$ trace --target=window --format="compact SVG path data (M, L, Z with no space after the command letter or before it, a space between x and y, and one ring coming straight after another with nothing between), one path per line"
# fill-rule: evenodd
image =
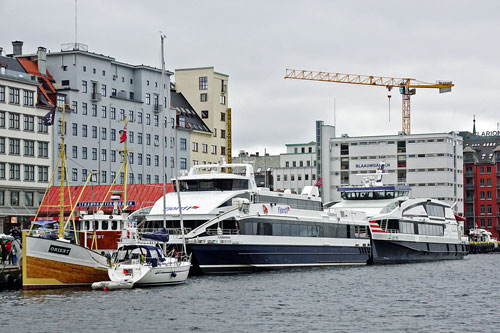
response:
M215 145L211 145L211 154L217 154L217 146Z
M487 187L491 187L492 185L492 180L491 179L487 179L486 182Z
M133 110L129 110L129 119L127 120L131 121L134 121L134 112Z
M138 124L142 124L142 118L143 120L142 112L138 112L137 116L137 120Z
M82 127L82 137L87 137L87 125L83 124Z
M107 92L106 89L107 91L106 87L107 88L105 84L102 84L101 87L101 91L102 97L106 97Z
M72 181L76 182L77 180L78 182L78 173L77 168L72 168Z
M151 136L150 134L146 134L146 145L151 145Z
M30 156L34 157L35 156L34 151L34 141L28 140L24 140L24 156Z
M87 115L87 103L82 102L82 113L83 115Z
M34 177L35 171L35 166L31 165L24 165L24 180L27 181L34 181L35 179L35 175Z
M208 94L206 93L201 93L200 96L200 101L203 102L207 102L208 100Z
M192 142L192 151L197 152L198 152L198 143L196 142Z
M9 154L12 155L20 155L20 139L17 139L9 138Z
M101 149L101 161L106 161L107 159L107 150L105 149Z
M203 110L202 112L201 110L201 115L202 119L207 119L209 115L209 111L207 110Z
M187 140L185 138L181 138L180 141L180 150L187 150Z
M86 181L88 176L88 172L87 169L82 169L82 181L86 182L84 181Z
M150 114L146 114L146 125L150 125L151 123L151 116Z
M107 140L107 129L104 127L102 127L101 130L101 139L103 140Z
M34 193L32 192L25 192L25 205L28 206L33 206L34 204Z
M14 104L19 104L20 102L20 90L17 88L11 88L13 87L9 88L9 103Z
M111 162L116 162L116 152L115 150L111 150L111 159L110 157Z
M151 104L151 97L150 93L146 93L146 104L149 105Z
M175 164L175 162L174 157L171 157L170 160L170 167L173 168L174 168Z
M106 118L107 116L107 110L106 106L102 106L101 108L102 112L102 118Z
M20 114L14 113L9 113L9 128L11 129L15 129L19 130L20 128Z
M199 90L207 90L208 88L208 77L204 76L205 77L199 77Z
M24 115L24 131L34 132L34 116Z
M78 136L78 124L76 123L72 123L72 135L74 136Z
M146 154L146 166L150 166L151 164L151 156L150 154Z
M142 139L143 137L141 132L139 132L137 136L138 138L138 144L142 144Z
M87 157L87 147L82 147L82 159L85 159L86 161Z
M97 138L97 126L92 126L92 138Z
M78 113L78 103L77 101L73 101L72 104L72 112L76 114Z
M485 185L485 180L484 179L480 179L480 187L484 187Z
M38 141L38 157L43 157L47 158L48 156L48 142L44 142Z
M20 164L15 164L11 163L10 165L9 163L9 179L12 180L20 180Z
M226 148L222 146L221 145L220 150L221 155L224 155L225 157L226 153Z
M5 154L6 150L5 145L6 138L4 137L0 137L0 154Z
M154 106L154 110L157 111L159 110L159 96L156 94L154 94L154 103L153 101Z
M204 153L208 153L208 145L206 144L202 144L202 152Z
M5 111L0 111L0 128L5 128L6 124L5 126Z
M78 147L76 146L72 146L72 158L73 158L77 159L78 157Z
M226 131L221 129L220 132L220 137L222 138L226 138Z
M34 104L34 93L33 91L25 90L23 92L23 104L26 106L33 106Z
M222 112L221 113L221 119L220 120L225 122L226 120L226 113Z
M114 107L110 107L110 118L113 120L117 119L116 118L116 108Z
M82 93L87 93L87 81L83 80L82 83Z
M138 165L142 165L142 160L143 156L142 153L138 153Z
M159 155L154 155L154 164L157 168L159 165Z
M19 193L21 192L15 191L11 191L10 193L11 199L11 203L10 201L11 206L19 206Z
M5 86L0 86L0 102L5 102Z
M217 137L217 130L218 129L214 128L213 133L213 137Z
M97 160L97 148L92 148L92 160Z
M221 105L225 105L226 104L226 100L225 95L220 95L220 103Z
M93 117L97 117L97 106L96 104L92 104L92 115Z
M180 158L180 169L182 170L186 170L187 168L187 159L185 158Z
M46 166L38 166L38 181L41 182L47 182L48 180L48 167Z
M159 125L159 117L158 115L154 115L154 126L158 127Z
M101 181L102 183L106 183L107 181L107 172L103 170L102 172L101 170Z

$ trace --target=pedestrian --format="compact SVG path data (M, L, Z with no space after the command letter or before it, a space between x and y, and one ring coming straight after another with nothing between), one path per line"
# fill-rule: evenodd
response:
M16 239L19 239L21 236L21 230L20 232L19 227L16 226L13 230L12 232L12 236Z
M7 241L5 248L6 248L7 256L8 260L8 264L12 264L12 246L11 241Z
M4 264L6 260L7 256L6 243L6 241L1 241L1 250L2 260L2 264Z

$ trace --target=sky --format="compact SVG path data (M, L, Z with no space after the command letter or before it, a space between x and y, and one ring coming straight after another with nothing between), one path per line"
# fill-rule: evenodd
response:
M200 1L142 0L78 0L77 41L88 45L89 51L110 56L122 62L160 67L160 31L167 35L165 50L167 69L214 66L215 71L229 75L228 105L232 110L233 156L240 150L276 154L285 152L285 144L315 141L315 120L321 120L337 127L337 135L361 136L397 134L401 129L401 96L394 89L389 103L386 88L310 81L284 79L285 68L394 77L407 77L429 82L440 80L453 81L452 93L439 94L437 89L419 89L411 101L411 134L472 130L472 119L475 114L478 132L496 130L500 121L500 94L498 82L500 75L500 1L436 1L320 1L268 0L238 1L234 0ZM24 40L23 53L34 53L39 45L53 51L59 51L62 44L75 42L75 0L0 0L0 45L6 53L12 53L12 40Z

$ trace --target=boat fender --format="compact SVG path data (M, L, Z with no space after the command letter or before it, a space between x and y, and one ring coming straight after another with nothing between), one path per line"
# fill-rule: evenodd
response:
M176 272L172 272L171 275L174 279L177 275Z
M12 275L8 274L7 273L4 277L5 288L9 290L15 289L14 288L14 279Z

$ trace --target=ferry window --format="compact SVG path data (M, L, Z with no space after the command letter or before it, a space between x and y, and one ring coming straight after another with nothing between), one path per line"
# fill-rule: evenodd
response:
M399 220L391 219L392 220L388 220L388 224L387 228L390 230L397 230L395 231L399 230Z
M269 223L268 223L261 222L257 223L257 235L272 235L272 225Z
M272 226L272 235L277 236L282 236L282 224L277 223L273 223Z
M117 230L117 221L113 220L112 222L111 220L111 229L113 230Z
M300 236L303 237L307 237L308 235L308 226L302 225L300 227Z
M311 237L319 237L319 226L308 226L308 236Z
M300 236L300 226L298 225L291 225L290 228L290 232L291 236L297 237Z
M281 229L282 236L290 236L291 234L291 225L289 224L282 224Z
M84 230L89 230L89 221L85 221L84 224Z
M99 221L95 220L93 222L93 229L94 231L99 229Z
M442 217L444 218L445 217L444 208L445 207L433 204L426 204L426 209L427 213L429 216Z
M102 222L102 230L108 230L108 221L104 220Z
M336 229L337 229L336 235L331 237L345 238L349 238L347 236L347 226L345 225L338 225Z

